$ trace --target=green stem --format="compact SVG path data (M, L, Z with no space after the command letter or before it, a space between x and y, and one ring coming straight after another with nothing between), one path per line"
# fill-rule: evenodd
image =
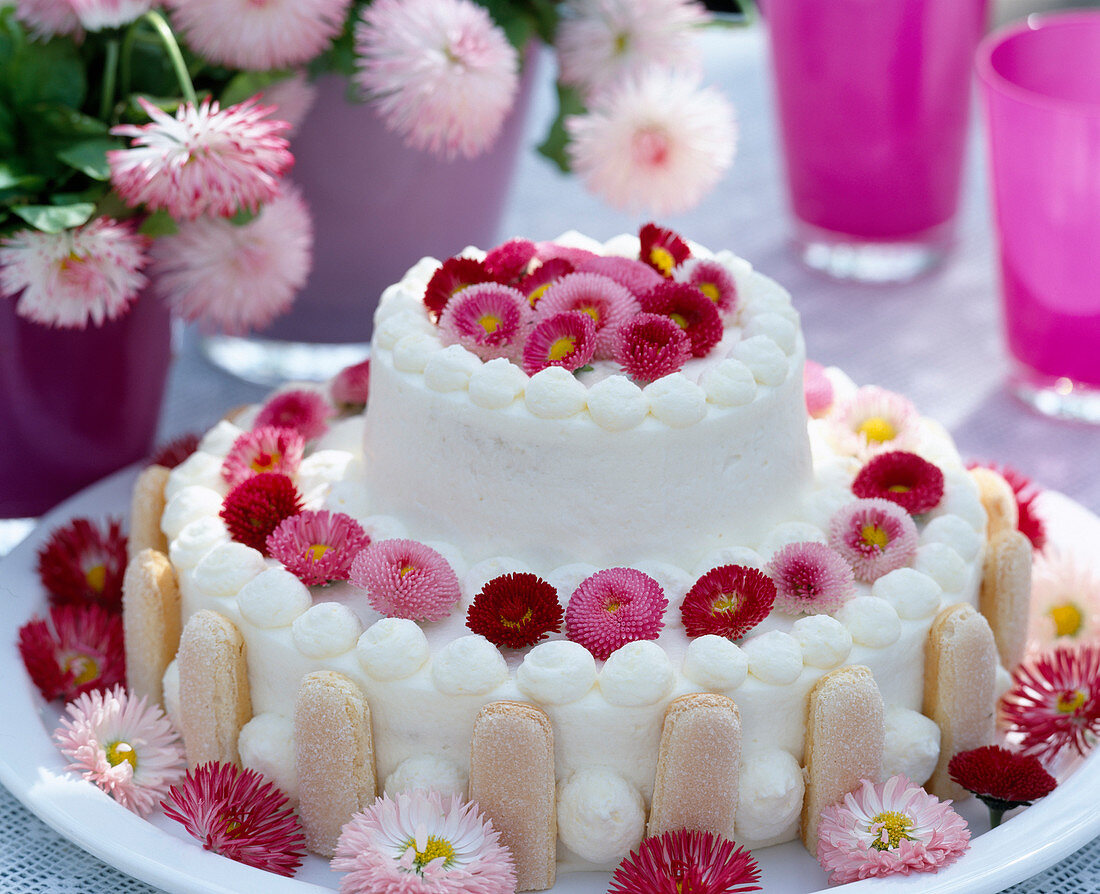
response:
M131 85L132 56L137 30L137 22L133 22L126 30L122 41L119 74L119 82L120 94L124 97L129 96Z
M197 98L195 90L179 45L168 23L162 15L155 10L151 10L142 17L150 23L161 39L171 61L185 100L192 105L197 105Z
M991 807L989 810L991 826L991 829L997 827L1001 824L1005 811L996 809Z
M120 44L117 38L112 38L106 44L106 57L104 65L104 79L101 92L99 118L105 120L109 116L114 101L120 58Z

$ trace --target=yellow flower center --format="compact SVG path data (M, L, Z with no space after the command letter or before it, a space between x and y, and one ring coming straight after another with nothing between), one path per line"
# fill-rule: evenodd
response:
M889 545L889 536L886 530L879 525L871 524L866 524L861 527L860 535L862 540L867 544L883 550Z
M718 303L720 299L720 293L716 284L708 282L698 283L697 287L704 295L714 303Z
M894 811L884 811L874 816L871 820L868 831L877 834L876 840L871 843L876 850L884 850L897 848L901 840L912 840L909 834L913 829L912 820L907 815Z
M668 315L678 327L684 330L688 329L688 323L685 317L678 313L672 313Z
M252 470L258 473L263 473L268 471L275 467L281 460L281 454L276 451L271 452L261 452L256 455L250 466Z
M549 361L559 361L566 357L575 350L576 342L576 337L571 335L567 335L559 337L552 342L548 354Z
M62 670L72 673L75 685L83 685L99 677L99 668L97 662L91 657L82 653L74 652L59 656L59 664Z
M453 845L445 839L438 838L434 836L428 836L422 850L419 846L415 838L407 840L406 847L414 849L414 861L415 867L419 872L433 860L444 857L444 867L449 866L456 855Z
M477 322L487 334L495 333L499 328L502 322L499 317L491 313L486 313L479 318Z
M530 306L534 307L548 289L554 283L550 281L537 287L529 293L528 298Z
M100 563L88 569L85 573L85 578L86 582L91 589L98 593L102 593L105 587L107 570L104 563Z
M907 493L912 489L908 486L903 484L893 484L888 487L887 490L894 493Z
M588 306L583 306L576 308L578 310L586 314L597 324L599 324L601 319L600 317L599 310L595 307L590 305Z
M629 46L630 40L629 32L623 32L616 33L614 40L614 48L613 55L620 56L626 52Z
M675 260L671 252L667 249L661 246L654 246L650 251L650 260L655 268L659 270L664 276L668 277L675 265Z
M1057 637L1074 637L1079 635L1083 626L1084 618L1080 609L1071 602L1054 606L1049 609L1048 614L1054 624Z
M334 547L323 543L317 543L308 546L304 551L304 555L312 561L317 562L329 551Z
M712 605L712 614L734 611L738 608L741 598L739 593L735 592L729 593L722 593L715 599Z
M529 622L533 614L532 609L528 607L521 618L514 620L501 615L499 619L501 624L508 629L517 629Z
M117 766L124 762L128 762L135 771L137 767L137 760L136 753L129 743L120 740L109 744L105 750L105 755L111 766Z
M403 579L409 574L413 572L416 568L411 564L406 564L400 568L398 573L401 579Z
M880 416L873 416L863 421L857 430L857 433L863 434L869 442L881 443L893 440L897 434L895 427L888 419Z
M1087 694L1084 690L1078 689L1073 690L1066 690L1059 694L1055 702L1055 706L1058 712L1064 714L1072 714L1077 712L1085 703L1087 699Z

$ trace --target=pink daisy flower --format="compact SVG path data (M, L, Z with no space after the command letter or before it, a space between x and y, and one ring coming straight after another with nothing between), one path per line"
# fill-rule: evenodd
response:
M189 103L180 104L174 117L140 96L139 103L152 120L148 125L120 125L111 129L113 135L133 137L131 149L108 151L112 186L132 208L142 205L151 210L166 209L175 219L194 220L204 215L230 217L243 208L253 212L279 194L279 178L294 162L283 135L290 125L281 120L266 120L275 107L259 105L256 98L222 109L217 101L204 100L197 108Z
M469 0L375 0L363 13L355 35L359 66L357 81L368 94L389 129L403 136L408 146L452 158L460 154L469 158L482 153L494 142L515 99L519 81L519 55L485 8Z
M272 425L264 425L237 437L222 465L221 473L224 480L232 487L255 475L267 473L279 473L292 477L296 474L304 452L304 439L296 429Z
M351 414L364 410L369 397L370 361L367 359L358 364L346 367L335 376L330 386L330 394L332 402L343 414Z
M717 306L700 291L691 285L669 281L660 284L640 298L641 307L644 312L660 314L671 319L689 336L693 357L704 357L721 340L723 329Z
M616 341L618 328L633 317L639 309L637 300L628 289L612 279L596 273L580 272L565 276L548 288L538 303L534 319L539 322L560 313L579 311L591 316L596 328L596 344L595 359L607 359L611 357Z
M596 273L613 280L624 286L634 297L647 292L663 281L663 277L648 265L632 258L613 256L596 256L576 266L578 272Z
M681 606L681 616L687 635L692 638L710 634L736 639L743 637L769 615L776 597L776 587L773 581L761 571L747 566L723 565L710 570L699 579L686 594Z
M919 441L919 417L913 404L903 396L875 386L867 386L858 389L852 397L837 406L829 418L827 431L837 450L847 455L866 458L881 452L912 449Z
M232 68L265 70L290 67L306 63L326 49L331 40L341 33L351 0L175 0L165 0L174 25L198 54L208 60Z
M547 290L553 285L574 271L574 265L563 258L554 258L542 262L519 282L518 287L526 296L529 304L532 308L536 307Z
M47 702L60 697L70 701L83 693L125 684L125 657L121 615L112 615L94 604L83 606L63 605L50 608L47 620L34 618L19 629L18 648L31 681Z
M949 807L950 802L941 802L899 774L878 785L864 779L859 790L845 795L842 803L828 807L822 812L818 839L817 858L829 876L830 884L844 884L866 878L918 872L932 872L952 862L968 849L970 835L965 821Z
M828 414L833 406L835 398L834 388L831 381L825 373L825 369L823 365L815 361L807 359L804 366L803 382L807 412L814 418L822 418Z
M545 263L554 260L565 260L575 268L598 256L593 252L586 249L559 244L554 242L545 241L536 243L536 257Z
M686 211L697 204L732 164L736 135L732 105L714 88L701 88L694 77L661 69L651 69L593 97L586 114L566 117L565 126L571 141L567 147L572 166L586 187L617 208L663 215Z
M676 268L687 261L691 256L690 246L677 232L650 222L641 227L639 234L639 260L661 276L663 280L672 278Z
M490 250L486 255L484 262L486 269L501 282L514 284L527 274L536 256L537 249L535 244L528 239L514 238L503 243Z
M660 583L642 572L627 568L613 568L597 572L585 579L572 594L566 609L566 634L569 639L583 645L598 659L604 660L620 647L632 641L656 639L663 626L663 615L668 603Z
M620 863L613 876L608 894L738 894L761 890L759 868L749 852L728 840L708 831L678 830L647 838Z
M188 771L182 783L171 788L168 801L164 802L164 815L178 822L206 849L250 866L288 877L302 864L305 842L298 818L290 806L286 795L256 771L216 762L210 762Z
M456 575L444 557L423 543L405 539L392 539L373 542L354 557L350 575L351 582L366 591L367 599L376 610L388 617L397 617L420 621L438 621L447 617L461 598L460 586Z
M153 275L156 292L182 318L235 334L264 327L289 308L297 292L305 283L312 265L313 228L307 207L296 189L286 184L281 195L266 204L255 218L240 226L226 220L205 218L181 225L177 234L157 238L152 254L154 259Z
M79 18L71 2L67 0L15 0L15 17L28 28L35 39L45 41L57 35L71 35L77 43L83 40L84 32Z
M914 515L929 511L939 504L944 492L944 475L939 468L916 454L904 451L891 451L874 455L858 473L852 484L852 491L857 497L886 499L897 504L909 513Z
M498 283L480 283L464 288L447 303L439 319L440 339L446 345L459 344L485 361L501 357L511 359L519 358L531 315L531 309L526 296L517 289Z
M438 320L449 301L461 291L470 286L481 283L496 282L496 278L488 270L483 261L457 256L445 260L432 276L425 290L424 303L433 319Z
M340 879L340 894L485 894L513 894L517 883L512 855L502 842L490 819L481 813L477 804L464 802L455 795L445 802L437 791L417 790L399 792L393 799L384 794L365 810L354 815L341 831L331 868L348 873Z
M61 328L84 329L89 322L97 326L122 316L148 280L142 272L148 261L147 252L149 240L137 233L131 222L120 223L108 217L99 217L80 227L52 234L24 228L0 240L0 296L18 298L17 313L28 320Z
M672 272L675 281L692 285L714 304L721 317L730 318L738 308L736 283L726 267L717 261L699 258L690 258Z
M1024 660L1014 671L1012 686L1001 700L1001 714L1010 732L1021 735L1020 746L1022 751L1045 759L1052 758L1071 745L1083 757L1100 737L1100 643L1056 645L1052 651Z
M45 545L39 549L37 556L37 572L52 604L95 604L112 613L120 613L122 608L122 584L127 562L127 537L123 534L120 519L107 519L105 529L84 518L75 518L67 524L54 529Z
M775 609L791 614L833 614L856 593L852 568L838 552L823 543L808 541L788 544L774 554L767 566L767 572L776 586Z
M1043 647L1059 642L1074 643L1100 640L1100 575L1093 567L1068 553L1051 549L1038 555L1033 566L1030 609L1029 638L1034 646Z
M639 313L618 329L613 358L635 382L648 383L679 370L692 356L691 341L687 334L669 317L651 313Z
M68 768L82 773L84 779L91 781L125 807L141 815L149 814L168 793L170 787L184 775L185 757L180 738L158 705L147 703L145 698L135 698L118 685L109 691L85 693L66 706L67 716L62 716L53 737L61 753L71 761Z
M572 372L588 364L594 357L596 345L596 327L591 316L582 311L571 311L545 318L532 329L524 346L522 358L524 370L530 375L552 366L560 366Z
M275 394L265 403L258 413L254 423L256 429L266 426L275 426L294 430L307 442L315 440L324 434L328 428L328 421L334 416L334 409L322 394L312 390L296 389Z
M568 0L555 39L562 81L587 93L642 74L650 66L682 67L699 57L693 42L695 31L709 20L704 7L692 0Z
M307 510L283 520L266 541L268 553L308 586L321 585L348 579L353 559L363 549L369 545L370 538L355 520L346 514Z
M119 28L129 24L147 12L153 5L152 0L68 0L83 27L89 31L94 32L106 29Z
M918 545L918 531L912 519L903 509L892 502L880 499L859 499L844 506L830 519L829 540L830 546L845 559L851 567L856 579L870 583L889 572L909 565L915 557Z

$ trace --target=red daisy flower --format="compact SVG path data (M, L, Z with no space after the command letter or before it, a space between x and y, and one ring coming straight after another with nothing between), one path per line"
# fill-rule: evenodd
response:
M676 323L666 316L650 313L639 313L618 329L618 336L613 355L615 360L631 378L640 383L648 383L679 370L692 355L691 342L688 336Z
M1088 643L1077 646L1056 646L1052 651L1024 661L1015 670L1011 687L1001 700L1001 714L1009 730L1022 734L1021 751L1043 758L1052 758L1064 748L1072 745L1080 755L1085 755L1100 734L1100 644Z
M296 429L306 442L311 441L321 436L327 431L328 421L334 414L334 407L317 391L293 390L277 394L270 398L257 415L253 428L272 426Z
M199 435L195 433L185 433L160 446L150 457L148 461L150 465L159 465L168 469L173 469L190 457L198 448L200 441Z
M687 283L698 289L715 305L722 316L730 317L736 310L738 295L735 281L724 265L714 260L692 258L676 270L674 276L677 281Z
M514 238L494 248L488 252L483 262L486 270L501 283L513 283L519 281L527 272L536 255L536 245L527 239Z
M296 429L269 425L265 425L244 433L237 437L223 463L221 473L224 480L232 487L255 475L275 473L291 476L296 473L304 453L304 439Z
M718 307L698 289L687 283L665 282L641 296L640 303L643 311L663 315L675 322L689 336L693 357L704 357L718 342L724 333Z
M483 262L471 258L459 257L452 257L443 262L433 275L425 290L424 302L432 319L437 320L450 299L465 287L479 283L496 281Z
M734 843L711 832L695 830L679 830L646 839L620 863L613 876L608 894L726 894L741 894L761 890L759 868L749 852Z
M544 294L553 284L574 271L574 265L564 258L553 258L544 262L521 280L517 286L527 297L528 303L532 308L536 307Z
M32 681L47 702L59 697L69 701L86 692L125 684L125 655L121 615L112 615L95 604L80 606L64 605L51 607L47 621L36 617L20 628L18 646L23 662Z
M948 771L955 782L978 797L990 811L992 828L1000 825L1004 812L1021 806L1027 806L1050 793L1057 785L1055 778L1046 771L1037 757L1014 752L997 745L989 745L956 753L949 762Z
M967 468L983 467L991 469L1001 475L1013 490L1019 513L1018 530L1030 539L1034 550L1040 551L1045 547L1047 540L1045 523L1042 518L1036 511L1034 503L1041 491L1027 476L1012 467L995 463L968 463Z
M225 522L232 539L258 550L267 556L267 540L284 519L299 513L302 508L301 499L294 485L287 476L279 473L268 473L250 477L234 487L225 498L220 516Z
M369 395L369 379L370 361L367 359L358 364L346 367L337 374L330 385L331 400L341 413L348 415L360 412L365 408Z
M533 645L560 629L564 615L555 587L531 573L514 573L500 576L489 581L475 597L468 610L466 625L473 633L481 635L498 646L521 648Z
M529 376L552 366L560 366L572 372L588 364L593 358L596 346L596 327L591 317L582 311L570 311L552 316L539 323L531 332L523 349L523 367Z
M656 639L663 626L663 614L668 604L660 583L642 572L627 568L613 568L597 572L582 581L570 599L566 611L566 633L568 638L584 646L598 659L607 659L615 650L632 641Z
M686 633L693 638L713 633L733 640L742 637L769 615L776 598L776 586L768 576L757 569L738 565L723 565L710 570L699 579L686 594L681 607L681 614Z
M106 531L87 519L78 517L67 525L55 529L47 542L38 552L38 574L52 604L96 604L111 612L121 612L122 582L127 561L127 538L122 532L120 519L108 519Z
M686 242L672 230L660 227L653 223L647 223L640 230L640 260L650 266L665 278L671 277L673 270L690 256L690 249Z
M852 485L852 492L859 498L882 498L894 502L911 514L918 514L929 511L939 503L944 493L944 476L939 468L916 454L904 451L892 451L875 455L858 473Z
M323 510L302 512L284 519L266 540L267 552L308 586L327 584L336 581L347 580L354 557L370 543L370 538L356 520L347 515Z
M171 788L168 801L163 802L165 816L177 821L206 849L247 865L288 877L300 866L305 853L305 841L298 818L290 806L286 795L256 771L218 762L210 762L188 771L182 783Z

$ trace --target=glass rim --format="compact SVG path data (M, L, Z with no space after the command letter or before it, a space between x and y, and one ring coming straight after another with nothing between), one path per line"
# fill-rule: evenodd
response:
M980 81L989 89L1022 103L1041 108L1100 118L1100 101L1094 103L1054 96L1049 93L1023 86L1000 72L993 63L993 56L998 49L1029 34L1038 34L1053 28L1085 24L1095 28L1100 38L1100 10L1077 9L1050 13L1036 13L998 28L985 36L977 47L974 67Z

